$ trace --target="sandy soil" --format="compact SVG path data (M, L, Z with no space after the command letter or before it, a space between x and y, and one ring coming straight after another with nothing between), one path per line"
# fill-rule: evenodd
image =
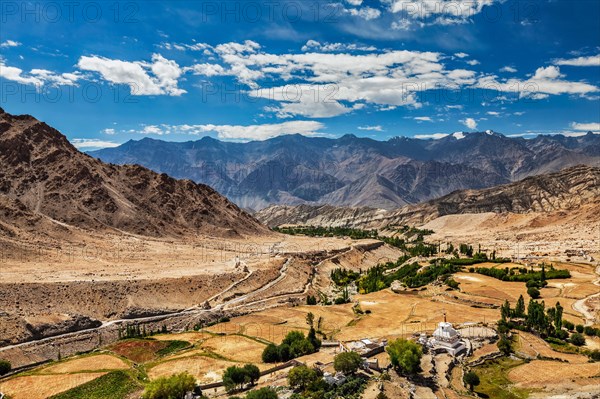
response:
M18 377L7 380L0 383L0 391L9 395L14 399L45 399L56 394L73 388L95 379L105 374L107 374L102 372L86 373L57 375L34 375Z

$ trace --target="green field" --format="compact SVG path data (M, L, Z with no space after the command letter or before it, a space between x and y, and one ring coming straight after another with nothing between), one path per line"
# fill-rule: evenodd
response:
M83 398L90 399L125 399L133 392L137 390L141 390L141 387L128 372L122 371L114 371L87 383L62 393L53 396L49 399L79 399Z

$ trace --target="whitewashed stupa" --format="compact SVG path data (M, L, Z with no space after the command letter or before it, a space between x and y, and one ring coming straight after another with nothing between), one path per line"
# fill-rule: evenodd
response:
M444 321L439 323L437 328L434 332L432 337L429 341L429 346L435 351L445 351L453 356L459 355L467 349L459 334L453 327L452 324L446 321L446 316L444 313Z

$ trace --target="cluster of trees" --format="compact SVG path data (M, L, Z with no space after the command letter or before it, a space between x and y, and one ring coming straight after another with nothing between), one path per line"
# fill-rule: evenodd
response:
M344 383L337 385L330 385L324 380L321 370L301 365L291 369L288 375L288 385L296 391L290 399L335 399L339 398L350 399L356 399L360 398L368 379L361 376L349 375Z
M304 235L314 237L349 237L353 239L366 239L371 238L375 239L379 238L377 230L367 230L348 228L341 227L301 226L295 227L276 227L272 230L285 234L294 235Z
M342 268L336 268L331 272L330 276L332 280L337 286L342 287L346 286L355 281L360 277L360 273Z
M163 325L160 330L153 330L147 331L145 325L141 327L137 325L127 325L124 331L119 327L118 334L119 339L142 338L150 336L157 334L164 334L168 333L168 329L167 329L166 325Z
M176 374L169 377L162 377L152 381L147 385L141 399L160 399L183 398L186 393L196 389L196 382L194 377L184 372L185 373Z
M473 270L474 272L498 279L503 281L520 282L526 282L533 281L536 283L530 283L529 287L535 286L538 288L542 287L547 279L565 279L571 277L569 270L555 270L552 265L550 270L546 271L543 263L541 271L533 271L532 269L520 268L506 268L502 269L496 268L477 268Z
M269 344L264 350L262 354L262 358L263 362L268 363L284 362L298 357L316 352L320 349L321 341L317 338L315 329L311 326L309 333L307 337L301 331L292 331L287 334L280 345Z
M386 350L390 358L390 361L393 367L398 371L405 374L413 374L420 371L420 365L422 354L422 350L421 346L414 342L400 338L388 343Z
M260 371L258 367L252 364L247 364L242 367L234 366L228 367L223 374L223 382L227 392L231 392L237 389L243 389L246 384L254 385L260 377Z
M505 351L507 342L500 342L505 334L512 328L534 332L548 341L561 345L566 343L570 343L576 346L581 346L585 344L584 331L588 336L600 335L600 329L596 329L592 327L585 327L581 325L576 326L572 323L562 318L564 309L558 301L554 307L546 308L544 301L538 302L532 298L529 302L526 310L523 296L521 294L513 310L507 300L500 310L502 319L498 322L501 339L498 343L500 350L508 354L511 350ZM590 357L596 356L600 358L600 354L590 353Z

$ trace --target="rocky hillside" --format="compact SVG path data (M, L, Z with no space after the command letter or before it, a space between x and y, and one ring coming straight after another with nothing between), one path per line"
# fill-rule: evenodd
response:
M600 135L590 133L581 137L541 136L531 139L507 137L499 133L488 132L453 134L437 140L424 140L402 137L380 141L348 135L335 139L289 135L258 142L241 143L223 142L207 137L200 140L182 143L168 142L146 138L139 141L130 141L118 147L97 151L90 154L107 162L122 164L135 163L177 178L186 178L209 185L242 207L257 210L273 204L324 204L391 209L440 197L457 190L486 188L519 180L529 176L553 172L580 164L600 167Z
M498 213L517 213L575 211L585 205L589 212L589 206L600 208L600 167L577 166L554 173L530 177L517 182L479 190L461 190L431 201L416 205L410 205L391 211L369 208L352 208L328 206L272 206L259 212L255 216L264 223L270 226L277 226L285 224L317 225L322 226L348 226L366 228L380 228L391 225L412 224L422 224L444 215L483 213L489 212Z
M187 180L176 180L164 174L159 174L140 166L119 166L107 164L80 152L58 131L28 115L16 116L7 113L0 109L0 236L14 236L25 230L47 234L53 229L65 229L71 226L87 230L110 230L149 236L178 236L202 234L216 236L235 236L249 234L261 234L267 231L260 223L208 186Z

